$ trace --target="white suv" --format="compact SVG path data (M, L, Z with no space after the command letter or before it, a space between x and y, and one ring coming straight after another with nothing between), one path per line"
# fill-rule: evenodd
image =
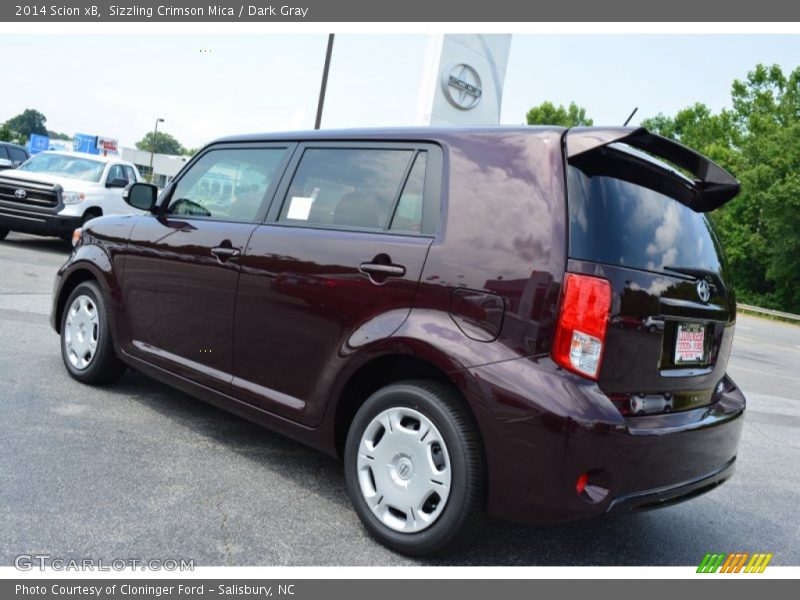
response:
M74 152L61 152L49 151L36 154L16 169L3 171L0 175L0 241L12 230L41 235L52 235L69 238L74 230L90 219L107 214L141 213L122 200L122 191L128 184L142 181L141 175L133 164L114 157L104 157Z

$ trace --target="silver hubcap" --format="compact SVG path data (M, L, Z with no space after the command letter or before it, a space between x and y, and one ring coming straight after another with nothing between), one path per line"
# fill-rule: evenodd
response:
M96 353L100 331L99 326L98 309L93 299L86 295L79 295L72 303L69 309L64 327L64 337L65 347L68 359L75 368L81 370L86 369L92 361Z
M418 411L403 407L396 407L384 411L375 417L367 427L360 441L357 466L360 490L365 500L375 515L388 527L398 532L411 533L423 530L433 524L441 515L448 499L451 486L451 471L448 452L442 436L431 420Z

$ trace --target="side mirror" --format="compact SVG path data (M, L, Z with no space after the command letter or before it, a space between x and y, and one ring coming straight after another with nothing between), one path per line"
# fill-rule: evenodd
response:
M0 159L0 169L7 169L14 168L14 165L11 160L7 159Z
M114 178L106 182L106 188L125 188L128 184L127 179L123 178Z
M158 195L158 190L156 186L149 184L136 182L127 186L123 192L123 200L134 208L147 211L154 212Z

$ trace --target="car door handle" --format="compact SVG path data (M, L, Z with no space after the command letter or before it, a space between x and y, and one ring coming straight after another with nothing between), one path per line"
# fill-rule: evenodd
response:
M372 275L377 275L385 277L401 277L405 275L406 271L405 267L400 265L388 264L384 264L372 262L361 263L360 268L361 272Z
M218 260L223 261L228 260L241 254L241 250L239 248L235 248L226 246L219 246L211 249L211 254L215 256Z

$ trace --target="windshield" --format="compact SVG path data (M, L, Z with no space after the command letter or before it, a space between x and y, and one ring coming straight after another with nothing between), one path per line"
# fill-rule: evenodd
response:
M35 155L18 168L23 171L48 174L86 181L99 182L105 166L103 162L78 156L43 153Z

